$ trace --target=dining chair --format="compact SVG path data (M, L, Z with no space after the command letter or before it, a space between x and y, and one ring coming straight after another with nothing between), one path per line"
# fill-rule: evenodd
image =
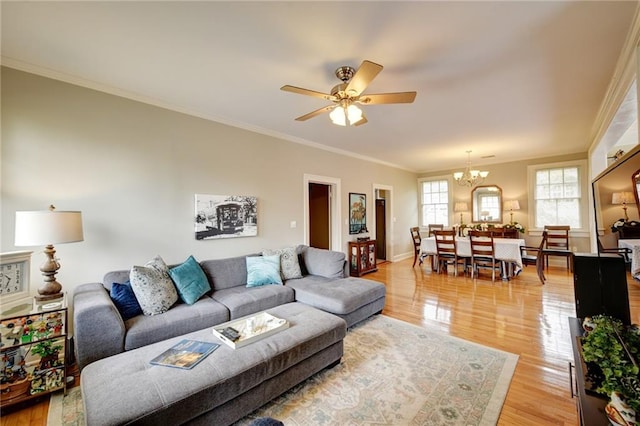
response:
M438 230L442 230L444 229L444 225L442 224L429 224L428 227L428 235L429 237L433 235L433 231Z
M532 246L520 246L521 252L522 262L524 266L535 265L537 274L542 284L545 284L546 278L544 274L544 253L548 238L547 231L543 231L542 238L540 243L538 247Z
M519 236L519 232L517 229L511 228L503 228L502 231L502 237L505 238L517 239Z
M458 268L459 264L463 266L463 272L466 270L467 258L465 257L458 256L457 251L456 239L456 234L455 230L433 230L436 244L437 262L437 272L440 273L443 269L447 271L447 265L454 265L454 275L457 276Z
M549 256L554 256L565 257L566 259L567 268L572 272L571 258L572 254L571 250L569 248L569 234L570 226L566 225L546 225L543 230L547 232L547 239L545 249L547 250L545 253L545 262L547 270L549 266Z
M421 236L419 231L419 227L411 227L410 229L411 237L413 241L414 249L414 256L413 267L415 267L416 262L419 258L422 265L421 248Z
M497 269L502 276L502 261L495 259L494 231L480 231L474 230L469 232L469 236L471 253L471 264L470 266L472 278L479 273L479 268L488 268L492 270L492 281L495 281L495 273Z

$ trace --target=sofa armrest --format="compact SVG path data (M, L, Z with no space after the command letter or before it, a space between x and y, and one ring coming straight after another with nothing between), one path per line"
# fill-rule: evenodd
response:
M73 321L76 358L80 370L93 361L123 352L126 330L123 320L108 293L101 283L89 283L76 287L73 294Z

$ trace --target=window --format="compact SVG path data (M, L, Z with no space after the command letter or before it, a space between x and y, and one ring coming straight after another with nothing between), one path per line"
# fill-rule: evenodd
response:
M439 179L435 180L420 180L421 196L421 226L425 227L429 224L438 224L449 225L449 184L448 180Z
M541 229L546 225L569 225L574 229L583 229L587 224L585 203L587 199L581 195L586 193L583 182L587 164L583 161L535 166L530 166L530 179L531 189L530 194L531 212L534 219L533 228Z

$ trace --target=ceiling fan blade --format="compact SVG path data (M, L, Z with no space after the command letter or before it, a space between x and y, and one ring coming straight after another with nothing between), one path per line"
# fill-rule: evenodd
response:
M361 96L358 100L359 103L368 105L377 104L411 103L414 102L417 93L415 92L398 92L394 93L374 94L369 94Z
M345 90L346 93L350 96L358 96L364 91L369 84L382 70L384 66L365 60L358 69L349 82Z
M336 101L338 100L335 96L328 94L306 89L288 85L284 85L286 86L281 87L281 90L299 94L316 97L321 98L325 100L332 101Z
M311 112L302 116L296 118L295 120L298 121L305 121L316 116L321 114L325 112L328 112L335 108L335 105L330 105Z

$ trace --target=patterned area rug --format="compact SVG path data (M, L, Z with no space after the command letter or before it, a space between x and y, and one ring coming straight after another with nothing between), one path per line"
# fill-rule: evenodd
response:
M254 418L269 417L279 419L287 426L304 425L496 425L518 359L516 355L490 348L380 315L378 315L350 329L345 340L345 353L340 365L321 372L239 421L236 426L248 425ZM48 425L80 425L84 423L79 388L73 388L64 398L59 394L51 398Z

